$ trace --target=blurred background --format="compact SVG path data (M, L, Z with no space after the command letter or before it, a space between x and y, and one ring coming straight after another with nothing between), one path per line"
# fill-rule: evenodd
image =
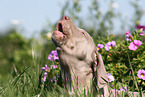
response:
M13 0L7 1L9 0L1 0L0 7L0 81L4 80L10 74L17 75L14 73L20 72L25 67L33 65L33 66L40 65L48 64L49 63L48 59L48 55L52 49L56 49L51 41L51 35L55 28L56 24L61 17L65 15L69 16L74 22L77 26L86 30L93 38L96 44L98 41L98 37L104 37L107 33L112 34L116 36L116 39L124 39L125 31L135 29L137 25L142 24L140 25L145 25L145 5L144 7L145 1L143 0L50 0Z

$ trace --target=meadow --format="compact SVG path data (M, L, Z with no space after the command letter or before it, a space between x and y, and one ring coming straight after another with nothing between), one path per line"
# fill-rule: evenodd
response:
M106 34L106 36L102 38L103 37L98 37L96 47L98 51L102 55L107 73L108 79L109 79L108 83L111 88L114 89L120 90L125 92L132 91L137 92L141 92L141 93L145 92L145 59L145 36L144 29L145 31L145 26L138 25L135 31L126 31L125 36L124 34L124 39L120 40L115 39L116 36L111 34ZM44 51L44 48L40 48L37 50L41 50L40 56L36 55L35 54L35 50L32 46L31 53L32 53L29 57L27 56L21 59L26 60L20 65L24 65L21 69L19 69L20 67L16 65L12 62L13 63L12 68L9 72L8 74L4 74L4 75L0 77L0 96L5 97L17 97L15 96L22 97L32 97L30 96L41 97L52 97L50 96L57 97L61 95L64 96L70 96L70 95L63 87L63 82L60 73L59 59L56 51L55 48L49 50L45 54L46 49L46 47ZM80 96L84 96L90 97L94 94L90 94L86 95L85 94L85 93ZM51 41L49 37L48 40L48 44L53 46L52 42ZM72 95L75 97L80 95L80 94L76 93ZM14 62L18 62L19 63L18 59L16 58ZM10 52L18 52L18 50L17 50ZM11 33L8 37L12 36L12 34ZM29 58L29 61L24 59ZM16 39L16 35L14 35L15 37L14 38ZM15 34L17 33L12 33ZM21 52L20 50L19 53Z
M145 25L140 23L142 18L144 14L141 9L138 3L138 0L130 3L134 9L134 14L132 18L128 19L123 17L120 12L116 11L114 7L109 5L113 4L112 0L109 1L108 9L104 14L98 9L100 8L98 0L92 0L91 5L93 5L89 7L89 14L91 15L86 15L88 21L84 20L79 14L81 13L81 5L78 0L74 0L70 1L68 0L61 9L61 17L66 15L70 17L78 27L86 30L92 37L96 45L97 50L102 56L107 73L108 79L108 85L113 89L119 90L126 93L126 97L128 97L128 92L130 91L134 92L145 93ZM68 93L63 87L63 81L62 81L58 55L53 44L51 40L51 35L54 30L56 26L56 22L55 24L48 22L48 25L42 29L39 35L39 39L32 37L28 39L21 35L21 31L19 31L17 27L10 28L4 32L6 34L0 34L0 93L0 97L61 97L80 97L92 97L93 93L91 92L86 95L85 93L79 94L78 90L73 94ZM116 34L112 33L117 25L114 24L114 19L116 19L121 23L120 28ZM90 26L87 24L91 22ZM131 22L125 22L129 20ZM128 30L124 29L127 28Z

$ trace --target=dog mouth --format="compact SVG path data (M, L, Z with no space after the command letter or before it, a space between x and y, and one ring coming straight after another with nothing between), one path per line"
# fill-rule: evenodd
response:
M58 45L56 46L63 44L67 38L67 35L64 30L65 29L62 21L59 21L57 25L56 29L53 33L52 37L52 41L56 44Z
M56 26L56 30L53 32L52 39L52 40L57 46L66 42L69 36L69 26L70 26L68 22L70 19L66 16L65 16L59 21L58 22Z
M58 23L57 27L57 31L58 31L65 35L69 35L68 34L65 30L65 28L63 24L63 22L59 22L61 23Z
M59 23L58 26L58 31L62 32L63 34L63 30L62 23Z

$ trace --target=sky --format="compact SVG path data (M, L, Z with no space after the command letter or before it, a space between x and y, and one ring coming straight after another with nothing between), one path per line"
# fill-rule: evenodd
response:
M37 32L41 31L44 26L47 22L47 20L52 21L50 22L55 23L60 19L60 15L61 9L66 0L0 0L0 32L2 32L6 30L10 27L15 24L20 24L18 25L14 25L23 28L24 30L22 34L27 37L31 37L35 32ZM130 7L129 3L126 1L134 1L132 0L114 0L116 5L113 6L116 7L116 10L121 11L126 15L131 16L133 11L132 7ZM82 10L82 15L87 15L88 11L88 6L90 6L90 0L81 0ZM108 1L106 0L100 0L101 4L101 8L104 13L105 11L107 8L104 2ZM145 9L144 3L145 5L145 0L139 0L139 3L142 8Z

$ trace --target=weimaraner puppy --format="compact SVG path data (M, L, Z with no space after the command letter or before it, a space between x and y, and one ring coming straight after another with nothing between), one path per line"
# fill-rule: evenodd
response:
M79 86L79 90L83 89L87 90L88 89L90 90L92 86L98 91L100 91L101 95L107 97L111 96L112 97L116 97L114 96L113 96L116 92L115 91L108 88L107 83L108 80L106 72L103 61L101 56L98 52L92 38L91 37L85 30L79 28L73 23L69 17L65 16L57 23L56 30L53 32L52 39L53 42L56 47L58 53L60 66L61 68L61 74L64 82L64 86L67 90L71 91L75 91ZM118 91L120 92L119 95L122 96L122 92ZM100 95L99 93L98 97Z
M55 31L53 32L52 39L53 42L56 47L58 53L61 70L61 74L64 82L65 88L69 90L70 92L73 89L77 89L77 86L81 87L83 89L90 89L92 85L96 87L97 89L101 89L101 93L104 95L107 95L108 93L107 83L102 79L108 80L106 72L101 55L98 52L92 38L90 36L87 32L82 29L78 28L71 20L71 19L66 16L64 16L58 23ZM93 84L95 83L96 85Z

